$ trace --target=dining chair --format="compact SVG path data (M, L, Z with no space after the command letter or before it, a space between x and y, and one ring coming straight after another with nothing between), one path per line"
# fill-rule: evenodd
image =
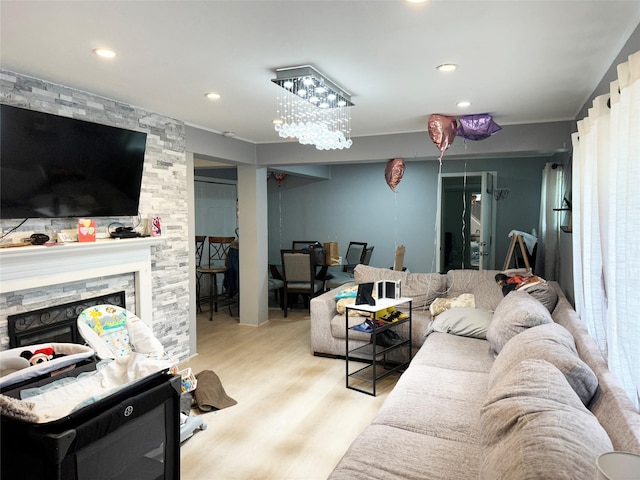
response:
M210 322L213 318L213 313L218 311L218 297L219 293L218 284L218 274L226 274L228 270L227 260L232 242L235 240L235 237L224 237L210 236L208 239L208 265L198 267L197 270L201 275L208 275L210 280L210 294L209 298L210 302ZM231 303L229 303L229 313L231 316Z
M363 262L366 252L367 242L350 242L348 246L347 251L345 257L345 262L343 266L343 272L352 273L355 266Z
M303 250L307 248L308 248L308 246L313 244L317 242L315 241L299 241L293 240L292 243L291 249L294 250Z
M356 265L360 264L364 264L368 265L374 248L373 246L367 248L367 242L350 242L348 246L346 254L344 258L344 264L342 265L342 269L336 272L331 272L326 281L326 289L330 290L350 282L354 282L354 270Z
M316 273L316 279L325 282L331 276L327 274L329 265L326 264L326 253L323 248L321 251L322 253L315 252L314 260ZM318 241L299 241L293 240L291 250L308 250L310 246L318 245Z
M195 250L196 272L196 301L197 311L201 313L202 309L200 303L200 281L202 274L198 269L202 266L202 259L204 251L205 242L207 237L203 235L195 235Z
M369 265L372 255L374 248L374 246L367 246L365 249L361 264L365 265Z
M275 300L279 303L280 307L283 308L283 294L284 280L280 269L278 265L273 264L269 264L268 285L268 292L273 291Z
M305 306L308 307L311 298L323 292L324 282L315 278L315 265L312 253L308 251L292 250L281 250L282 274L284 283L283 290L283 301L284 317L287 317L289 302L289 297L291 293L302 294L305 301Z

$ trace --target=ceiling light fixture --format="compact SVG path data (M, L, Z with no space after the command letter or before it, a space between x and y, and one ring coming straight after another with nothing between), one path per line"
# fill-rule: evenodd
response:
M213 92L210 92L205 94L206 97L211 100L218 100L222 97L218 94Z
M104 48L97 48L93 50L94 53L99 56L105 58L112 58L116 56L116 53L112 50Z
M442 64L438 66L437 65L436 69L442 72L448 72L453 71L457 69L457 65L455 64Z
M469 101L461 101L457 103L457 106L461 108L466 108L470 106L471 104L471 102Z
M276 69L277 78L271 80L283 89L278 91L277 106L277 115L280 122L274 121L275 129L282 138L296 137L301 144L313 144L318 150L348 149L352 144L350 137L350 115L347 107L353 106L350 94L338 86L317 70L309 65Z

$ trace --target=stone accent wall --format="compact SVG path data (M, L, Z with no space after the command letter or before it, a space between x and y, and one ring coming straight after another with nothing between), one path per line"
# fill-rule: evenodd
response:
M166 241L152 248L153 314L151 321L154 333L161 341L169 354L183 361L189 356L189 311L188 232L187 180L184 123L134 106L10 71L0 69L0 103L148 133L139 209L141 217L96 218L97 229L105 229L113 222L136 226L140 220L155 215L162 217L162 238ZM97 278L86 282L76 282L39 290L24 290L0 295L0 349L8 349L7 316L12 314L91 297L101 294L122 290L127 291L127 307L135 312L135 286L132 274ZM17 230L25 233L55 231L65 228L75 228L78 219L29 219ZM19 224L23 219L0 221L0 227L4 233Z

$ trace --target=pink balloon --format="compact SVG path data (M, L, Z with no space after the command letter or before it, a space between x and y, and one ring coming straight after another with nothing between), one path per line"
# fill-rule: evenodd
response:
M396 192L395 188L400 182L403 176L405 169L405 164L403 159L397 158L388 161L385 170L385 179L387 183L393 192Z
M456 135L457 124L455 118L433 113L429 118L428 125L428 129L430 137L441 153L440 158L441 160L445 151L453 142Z

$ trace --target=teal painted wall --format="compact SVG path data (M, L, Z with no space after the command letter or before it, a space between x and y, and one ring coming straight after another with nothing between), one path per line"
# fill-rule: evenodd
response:
M317 180L289 175L279 183L272 178L268 182L269 263L280 263L279 252L280 248L290 248L292 240L338 241L343 256L349 241L364 241L376 246L370 264L379 267L391 267L396 244L406 245L405 266L415 272L435 271L436 244L434 239L436 224L437 192L439 165L437 161L407 161L404 176L395 193L387 186L384 175L385 163L332 165L330 180ZM509 243L508 232L514 229L530 232L534 228L538 229L541 179L545 163L554 161L554 157L498 158L465 160L448 160L445 155L441 173L456 173L490 171L497 172L497 188L509 188L509 196L497 203L496 246L496 268L502 268Z

